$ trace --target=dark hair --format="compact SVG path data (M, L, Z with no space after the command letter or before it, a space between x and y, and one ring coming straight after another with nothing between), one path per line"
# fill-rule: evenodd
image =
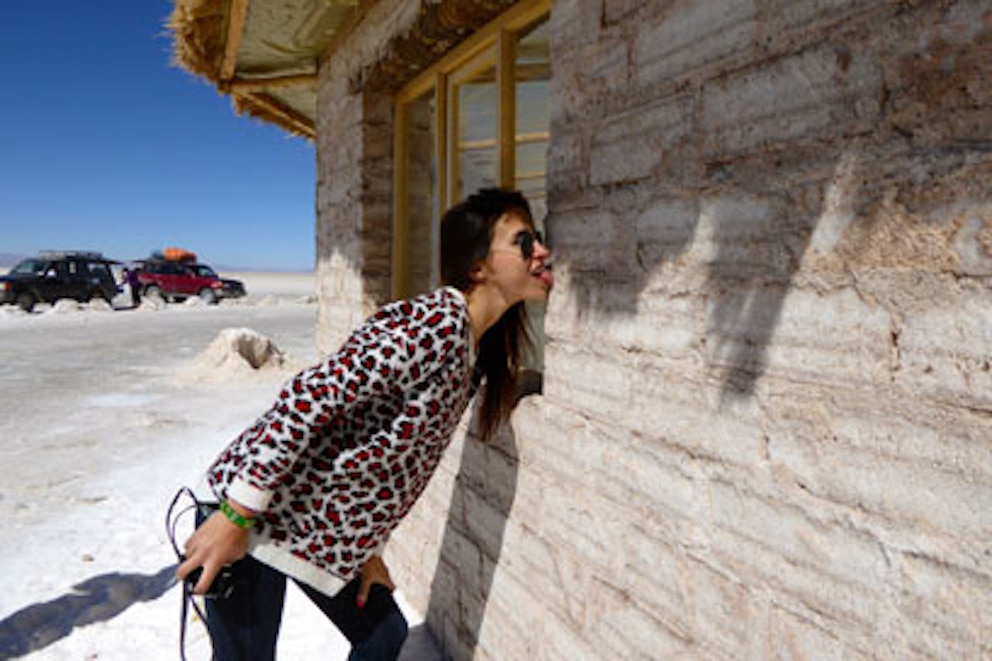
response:
M490 188L480 190L446 212L441 222L441 274L443 283L467 293L475 286L471 274L474 267L488 256L496 223L503 215L512 210L522 212L528 220L532 219L529 203L519 191ZM490 327L479 341L478 363L484 372L486 382L480 412L480 430L483 441L490 439L500 424L507 419L516 402L516 387L522 343L531 342L526 332L526 314L524 304L520 302L510 307L494 325Z

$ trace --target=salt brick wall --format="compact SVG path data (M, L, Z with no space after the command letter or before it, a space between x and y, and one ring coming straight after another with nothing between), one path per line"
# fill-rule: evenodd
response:
M316 197L317 290L322 303L318 316L317 335L318 345L324 352L336 349L350 331L388 298L391 290L392 176L392 99L390 95L356 90L355 78L362 69L375 61L382 43L387 37L402 32L416 17L417 3L392 2L372 6L348 43L320 62L318 90Z
M553 113L549 176L549 233L554 243L558 283L546 318L545 395L524 400L509 427L488 447L468 437L468 416L431 486L391 541L386 559L405 594L422 610L447 655L454 659L747 658L838 659L992 659L992 71L992 10L985 1L730 1L557 0L552 5ZM405 28L404 2L383 2L322 70L318 197L323 337L329 347L378 299L387 280L376 243L388 229L389 165L377 135L389 126L388 100L348 88L348 77L377 56L375 47Z

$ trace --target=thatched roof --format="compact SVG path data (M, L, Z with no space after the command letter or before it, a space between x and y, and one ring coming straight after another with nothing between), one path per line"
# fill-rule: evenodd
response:
M236 111L276 124L292 133L313 139L315 135L317 58L326 51L336 34L344 28L356 10L358 0L282 0L275 2L259 0L175 0L174 10L168 25L174 35L175 60L180 66L214 83L220 91L231 95Z
M174 36L175 59L180 66L213 82L221 92L231 95L236 111L275 124L295 134L315 139L318 59L333 50L335 39L343 36L366 16L374 0L176 0L169 26ZM411 22L382 45L379 59L355 74L352 84L381 91L394 91L479 28L516 4L518 0L420 0L408 17Z

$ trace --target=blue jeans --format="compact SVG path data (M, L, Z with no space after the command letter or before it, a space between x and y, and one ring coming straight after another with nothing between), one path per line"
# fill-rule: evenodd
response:
M256 560L249 555L236 563L238 581L229 597L206 600L207 625L212 639L214 661L271 661L275 659L276 644L283 611L287 577L282 573ZM408 625L388 588L377 584L372 585L366 605L359 610L356 601L360 580L356 578L331 597L299 581L294 581L308 597L348 639L352 646L348 661L391 661L397 658L408 633Z
M238 565L238 582L228 599L206 599L207 621L213 645L215 661L268 661L275 658L276 643L283 609L287 576L247 555ZM294 581L348 639L352 645L349 661L389 661L397 658L408 633L408 625L388 589L378 584L372 586L367 603L360 610L355 604L360 579L355 579L332 597L320 592L301 582Z

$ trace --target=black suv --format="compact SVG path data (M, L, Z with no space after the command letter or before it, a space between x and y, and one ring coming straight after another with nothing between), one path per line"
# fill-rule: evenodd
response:
M101 253L82 251L41 252L38 257L26 259L20 262L5 275L0 276L0 303L13 303L29 313L38 302L52 303L61 298L74 299L81 302L87 302L94 298L101 298L110 302L119 291L110 266L119 262L105 258Z

